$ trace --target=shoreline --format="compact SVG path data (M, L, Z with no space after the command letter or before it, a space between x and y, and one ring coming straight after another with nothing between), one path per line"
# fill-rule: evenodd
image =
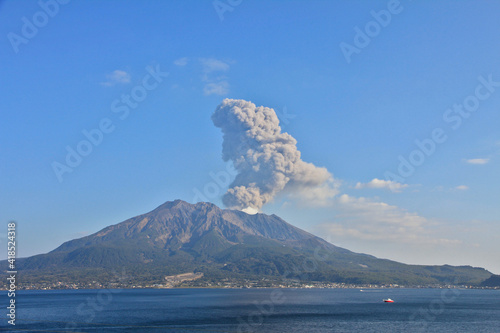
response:
M393 287L385 286L372 287L362 286L328 287L281 287L277 286L263 287L223 287L217 286L213 287L199 286L163 287L152 287L148 286L144 287L116 287L110 288L106 287L98 288L93 287L89 288L27 288L19 288L15 291L60 291L83 290L120 290L124 289L129 290L137 290L141 289L148 290L170 290L193 289L205 289L209 290L216 289L226 290L257 289L330 289L358 289L363 293L364 289L371 290L405 289L448 289L471 290L500 290L500 287L484 287L476 286L454 285L443 285L441 286L391 286ZM9 290L1 287L0 291L5 292Z

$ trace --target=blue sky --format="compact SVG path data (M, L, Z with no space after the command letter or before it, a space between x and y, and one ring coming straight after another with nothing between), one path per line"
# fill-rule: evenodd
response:
M0 150L0 221L18 221L18 250L21 257L50 251L66 240L93 233L104 227L151 210L163 202L179 198L193 203L198 192L219 206L228 184L216 185L211 175L231 174L231 166L221 159L222 135L209 118L224 98L242 99L275 109L283 130L295 138L303 160L328 169L335 179L337 194L327 202L301 199L291 192L283 192L261 210L279 215L289 222L348 249L408 263L474 265L500 273L498 237L500 230L499 186L500 142L500 42L499 4L494 2L340 1L71 1L55 6L53 1L5 1L0 3ZM67 148L77 150L89 153L68 172L56 175L54 162L66 166ZM427 156L415 143L432 139L436 129L441 139ZM98 145L85 146L83 131L91 132L100 126L109 132L94 137ZM402 177L398 170L401 158L419 162L412 172ZM453 107L465 103L468 109L459 114ZM137 96L128 107L123 95ZM400 178L386 178L389 172ZM0 233L4 244L6 231Z

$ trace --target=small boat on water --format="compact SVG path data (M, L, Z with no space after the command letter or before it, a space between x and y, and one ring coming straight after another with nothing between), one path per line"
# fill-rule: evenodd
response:
M383 299L384 302L388 303L392 303L395 301L389 298L386 299Z

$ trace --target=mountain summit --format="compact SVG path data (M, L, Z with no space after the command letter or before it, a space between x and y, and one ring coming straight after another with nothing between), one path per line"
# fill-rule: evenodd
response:
M67 242L52 252L67 252L82 248L96 246L109 246L114 245L118 247L125 242L130 245L134 244L144 248L165 250L170 252L180 250L189 252L207 238L218 241L221 245L230 246L247 243L250 239L259 240L272 240L286 244L297 244L309 240L313 240L319 244L332 247L334 246L315 236L291 225L275 215L256 214L252 215L236 210L223 210L211 203L201 202L193 205L181 200L176 200L171 202L167 202L148 213L134 217L118 224L110 226L92 235Z
M107 227L91 235L66 242L49 253L18 260L17 267L27 276L39 276L49 275L60 280L80 278L91 275L96 279L105 279L111 269L124 268L133 279L139 281L144 280L161 282L165 276L193 272L204 273L204 279L218 280L229 279L295 278L304 281L318 281L356 283L395 283L399 284L478 283L490 277L491 273L481 268L442 266L426 266L408 265L363 254L359 254L333 245L318 237L291 225L275 215L258 214L250 215L241 211L221 209L213 204L202 202L192 205L180 199L163 204L150 212Z

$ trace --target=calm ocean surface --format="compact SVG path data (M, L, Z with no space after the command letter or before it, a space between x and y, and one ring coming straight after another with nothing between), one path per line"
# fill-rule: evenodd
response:
M148 289L118 290L25 291L18 292L16 297L17 307L16 327L7 324L6 309L7 301L6 292L2 292L3 310L0 331L25 332L249 332L425 332L500 332L500 290L404 289L364 290L350 289ZM395 303L382 303L383 298L393 298Z

